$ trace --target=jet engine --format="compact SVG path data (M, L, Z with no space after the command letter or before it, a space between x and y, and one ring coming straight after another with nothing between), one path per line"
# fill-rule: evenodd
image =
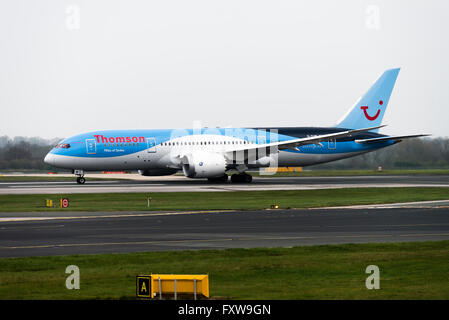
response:
M198 152L191 154L187 155L182 158L182 166L183 172L186 177L193 178L209 178L220 177L224 175L226 170L226 161L223 155L217 153Z

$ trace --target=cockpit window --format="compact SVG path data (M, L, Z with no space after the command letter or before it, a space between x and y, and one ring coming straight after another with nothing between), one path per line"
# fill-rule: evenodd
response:
M59 144L54 147L57 148L61 148L66 149L70 148L70 144L66 143L62 144Z

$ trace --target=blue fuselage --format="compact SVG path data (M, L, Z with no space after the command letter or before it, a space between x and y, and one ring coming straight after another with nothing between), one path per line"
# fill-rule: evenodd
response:
M295 127L284 127L282 128L217 128L183 129L135 130L118 130L98 131L80 134L63 140L47 155L45 162L54 166L68 169L91 170L121 169L134 170L182 170L182 157L191 154L207 158L211 154L226 154L236 149L265 144L340 132L349 129L339 128ZM295 149L280 150L274 155L267 156L265 160L259 154L253 161L246 159L240 163L247 167L286 166L305 166L337 160L357 155L392 145L394 141L383 141L378 143L362 144L355 142L356 139L368 139L386 136L373 132L363 132L350 137L329 140L318 144L308 144ZM235 168L240 162L233 160L226 159L226 170Z

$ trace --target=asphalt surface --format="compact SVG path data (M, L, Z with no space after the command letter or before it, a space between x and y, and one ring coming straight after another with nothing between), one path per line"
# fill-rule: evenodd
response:
M347 243L420 241L435 240L449 240L449 200L409 204L362 206L347 208L329 208L298 210L224 211L220 212L108 212L91 213L81 212L23 213L0 213L0 257L12 257L133 252L148 251L268 247Z
M395 176L353 176L319 177L255 177L252 183L248 184L218 183L209 183L204 179L190 179L180 176L158 177L149 177L145 180L141 178L140 180L124 180L120 179L99 181L89 180L89 176L86 176L87 183L83 185L77 185L73 177L73 181L33 182L0 182L0 194L51 194L86 193L149 192L192 192L211 191L224 192L228 191L275 190L290 190L323 189L358 187L415 187L420 186L424 187L433 186L449 187L449 175L397 175Z

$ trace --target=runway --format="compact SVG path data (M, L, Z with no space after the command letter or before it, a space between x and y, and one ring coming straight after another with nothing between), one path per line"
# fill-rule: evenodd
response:
M0 194L59 194L82 193L110 193L133 192L201 192L211 191L215 192L238 191L267 190L295 190L367 187L449 187L449 175L411 175L381 176L347 176L325 177L255 177L252 183L248 184L218 183L209 183L204 179L189 179L182 176L154 177L144 177L136 175L121 175L134 180L126 180L118 178L114 180L91 181L88 177L97 177L93 175L86 175L87 182L83 185L77 185L73 177L73 181L33 182L0 182ZM106 175L97 175L104 178Z
M279 210L200 212L99 212L5 213L0 213L0 257L11 257L134 252L174 250L270 247L346 243L392 242L439 240L449 240L449 200L408 204L397 204L297 210Z

